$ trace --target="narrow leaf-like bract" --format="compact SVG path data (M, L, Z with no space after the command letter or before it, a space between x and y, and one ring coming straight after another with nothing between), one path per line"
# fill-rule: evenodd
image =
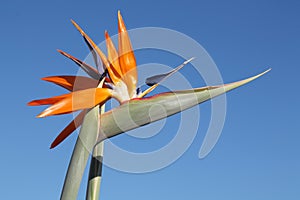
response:
M99 141L115 136L119 134L136 128L167 117L192 107L205 101L241 86L252 81L268 72L268 70L260 74L249 78L244 80L223 85L219 86L211 86L189 90L178 91L162 93L148 98L140 99L133 99L123 104L118 107L103 114L101 118L101 129L100 133L102 133L101 137L99 137ZM155 105L158 105L165 109L158 109L156 113L152 113L150 119L149 113L149 109Z

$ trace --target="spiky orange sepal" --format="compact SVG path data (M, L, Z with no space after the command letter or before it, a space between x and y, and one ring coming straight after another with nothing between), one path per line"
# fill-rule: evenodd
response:
M82 61L67 53L63 51L58 49L57 51L63 55L70 59L74 62L80 67L90 76L95 79L99 80L101 76L101 74L93 67Z
M118 74L116 69L114 69L112 64L110 63L105 55L100 49L93 41L81 28L75 21L71 20L73 24L76 28L81 34L84 38L94 49L101 59L106 68L107 69L111 79L112 79L112 82L116 84L120 80L120 76Z
M136 60L132 48L129 36L128 35L125 24L121 15L120 10L118 13L118 31L119 55L119 60L122 71L124 77L123 78L128 88L128 90L130 97L132 97L136 95L137 74L136 65Z
M84 109L91 108L99 104L102 104L112 96L112 90L105 88L89 88L91 89L82 90L59 96L53 97L51 98L57 99L61 99L45 110L36 117L43 117L55 115L64 114Z
M52 143L50 147L51 148L53 148L60 144L63 140L64 140L72 133L77 129L77 127L81 126L82 123L85 115L86 114L86 110L83 110L77 115L75 119L70 122L61 132L55 139Z
M105 31L106 44L107 48L108 59L110 63L113 67L115 70L115 75L121 78L123 74L122 73L121 68L119 62L119 58L118 53L109 35L107 31Z
M33 106L48 105L52 105L58 102L67 96L67 94L63 95L62 95L49 98L41 99L34 100L26 104L29 106Z
M96 88L99 83L99 81L88 77L82 76L67 76L61 75L63 76L55 76L45 77L41 79L45 81L51 82L60 86L70 91L75 91L82 90L90 88Z

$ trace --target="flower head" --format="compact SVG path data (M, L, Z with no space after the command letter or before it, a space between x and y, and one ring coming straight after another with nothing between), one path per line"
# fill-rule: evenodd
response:
M101 75L95 68L65 52L60 50L58 52L70 59L82 68L90 77L78 76L54 76L42 78L42 80L54 83L65 88L71 92L69 93L44 99L33 100L27 104L31 106L44 105L51 105L36 117L38 118L56 115L72 113L79 110L83 110L62 132L56 139L51 146L52 148L58 144L76 129L76 124L81 125L86 110L91 108L97 105L101 105L111 98L115 98L120 104L134 98L142 98L156 87L157 87L159 83L181 68L191 60L186 62L170 72L162 75L158 78L152 77L153 80L148 85L152 86L143 92L137 92L137 69L135 57L127 30L120 12L118 12L118 50L117 50L110 37L107 31L105 31L105 35L107 50L107 57L93 41L82 29L76 22L72 20L73 24L83 37L88 46L92 52L96 65L100 65L96 61L100 58L103 67ZM104 82L103 87L98 87L99 82L103 80Z
M33 100L27 104L31 106L44 105L51 105L38 115L39 118L48 116L66 114L81 110L77 116L58 136L51 145L51 148L55 147L74 131L77 127L81 125L87 110L92 108L98 105L102 105L111 98L115 98L121 105L133 99L142 103L146 102L151 104L159 102L162 98L167 99L171 96L169 93L162 94L159 99L157 95L150 100L146 100L142 98L158 86L164 80L179 70L193 59L193 58L186 61L178 67L167 73L154 76L147 79L146 84L151 86L142 93L137 88L137 67L135 57L127 30L120 12L118 12L118 50L114 45L107 31L105 31L105 36L107 51L107 57L101 50L76 22L72 21L73 24L80 33L93 55L94 60L98 70L84 62L63 51L58 50L58 52L70 59L85 71L91 77L79 76L54 76L42 78L42 80L54 83L70 91L69 93L44 99ZM238 82L219 86L198 88L192 90L188 90L177 92L173 92L177 95L183 95L197 93L202 97L196 102L190 102L185 107L187 108L195 105L247 83L264 74L264 73ZM177 104L170 102L173 105L167 105L166 108L170 109L170 115L181 111ZM143 125L150 122L145 114ZM206 92L213 92L217 90L216 95L212 95ZM148 105L142 107L138 104L140 111ZM121 134L121 130L114 134ZM171 100L175 102L177 98Z

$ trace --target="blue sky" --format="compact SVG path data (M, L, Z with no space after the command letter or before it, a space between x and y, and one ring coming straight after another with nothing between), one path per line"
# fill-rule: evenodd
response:
M300 199L300 174L299 95L297 87L300 63L299 57L300 49L300 5L299 1L233 1L194 1L188 0L169 3L165 1L130 1L126 2L114 1L13 1L1 2L0 13L1 30L0 45L2 58L1 67L2 71L1 82L2 127L0 144L1 166L0 177L1 199L58 199L75 140L75 134L56 149L50 151L49 146L56 135L73 116L52 117L44 119L34 118L43 108L26 107L26 103L32 99L64 93L62 89L38 80L42 77L59 74L74 74L78 71L75 65L57 53L55 49L63 49L79 58L84 58L88 52L78 33L71 25L70 19L74 19L86 29L90 36L100 42L104 39L103 32L107 29L114 35L117 30L117 10L121 10L128 29L148 26L169 28L184 33L198 42L204 47L216 63L225 82L230 82L256 74L270 67L273 71L252 83L227 94L227 114L222 136L213 150L205 159L198 159L198 154L209 119L209 102L200 106L202 124L193 143L183 156L170 166L161 170L146 174L132 174L121 172L105 167L103 173L101 200L124 199L204 199L208 200L223 199L239 200L262 199ZM159 62L173 66L179 65L182 60L169 60L170 55L153 53L147 57L137 57L138 64L149 62ZM121 136L112 140L128 148L136 147L137 152L142 145L139 141ZM193 86L202 86L203 82L197 82L191 73L183 70L193 82ZM173 129L165 129L160 134L168 136ZM84 199L85 185L80 190L80 199ZM176 122L179 116L172 116L169 123Z

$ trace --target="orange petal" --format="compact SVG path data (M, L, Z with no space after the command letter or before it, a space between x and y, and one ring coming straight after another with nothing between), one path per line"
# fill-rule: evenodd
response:
M118 33L119 41L119 60L123 74L125 74L125 76L124 80L127 85L129 92L131 97L136 94L137 74L136 66L136 62L133 50L131 44L130 39L120 12L119 10L118 15L118 27L119 35Z
M121 78L122 74L121 67L120 69L118 54L114 45L107 31L105 31L106 45L107 45L108 57L109 62L113 65L113 67L117 73L116 75Z
M52 143L50 147L51 149L55 147L61 143L64 140L72 133L77 129L77 127L81 126L82 123L85 115L86 114L86 110L84 110L80 112L73 121L69 122L71 123L67 125L55 139Z
M52 105L58 102L68 96L66 95L60 95L62 96L57 96L49 98L34 100L28 103L27 105L29 106L33 106L48 105Z
M56 50L60 53L70 59L74 62L80 67L90 76L95 79L99 80L101 76L97 70L93 67L76 58L69 54L61 50Z
M97 80L82 76L52 76L48 77L45 77L41 79L43 80L54 83L70 91L75 91L82 90L90 88L96 88L99 82Z
M97 54L95 50L89 42L84 38L84 40L87 45L89 49L92 54L94 62L97 68L100 72L100 73L104 73L105 69L105 65L104 67L103 65L100 59L101 59L98 54Z
M112 67L111 66L105 55L100 49L92 40L81 28L75 21L71 20L73 24L76 28L81 34L84 38L95 50L100 57L106 68L107 69L110 76L113 82L115 83L119 82L120 78L117 75L115 70L110 68Z
M81 28L75 21L71 20L71 21L76 28L81 34L84 38L94 49L100 57L102 61L106 67L107 68L109 67L109 63L105 55L100 49L93 41Z
M44 117L54 115L64 114L88 108L91 108L99 104L103 103L110 98L111 98L112 94L112 90L105 88L89 88L91 89L82 90L63 95L62 94L63 98L59 101L45 110L40 114L36 117Z

